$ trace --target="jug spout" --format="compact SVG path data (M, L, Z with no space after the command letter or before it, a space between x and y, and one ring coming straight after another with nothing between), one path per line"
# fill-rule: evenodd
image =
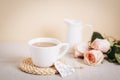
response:
M74 26L74 27L76 26L81 27L79 26L83 24L79 23L81 22L77 20L66 19L64 19L65 23L70 26Z

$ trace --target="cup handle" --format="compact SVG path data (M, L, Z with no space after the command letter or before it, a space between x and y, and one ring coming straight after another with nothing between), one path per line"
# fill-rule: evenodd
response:
M57 58L58 59L59 59L65 55L69 49L69 45L66 43L62 43L58 45L60 52Z

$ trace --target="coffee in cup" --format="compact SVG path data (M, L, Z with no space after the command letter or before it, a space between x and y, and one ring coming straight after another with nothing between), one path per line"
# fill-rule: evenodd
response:
M57 44L49 42L36 42L38 43L34 43L33 46L42 47L50 47L58 45Z

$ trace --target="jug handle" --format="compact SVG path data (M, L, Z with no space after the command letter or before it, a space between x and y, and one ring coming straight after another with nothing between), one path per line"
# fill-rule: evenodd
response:
M93 30L93 25L89 24L85 24L85 26L89 28L91 36L92 36Z
M93 25L89 24L86 24L86 26L88 26L92 34L93 30Z
M93 30L93 25L89 24L85 24L85 26L86 26L90 29L90 33L92 36Z

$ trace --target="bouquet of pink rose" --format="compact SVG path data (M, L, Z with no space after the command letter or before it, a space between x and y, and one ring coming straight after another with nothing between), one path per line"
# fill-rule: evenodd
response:
M93 34L91 38L91 41L87 43L88 42L81 43L81 44L76 46L75 48L74 57L79 58L77 57L81 57L84 58L84 62L89 65L95 65L100 64L103 60L104 58L108 60L109 61L114 62L120 64L120 41L118 40L111 41L107 38L103 37L99 32L93 32Z

